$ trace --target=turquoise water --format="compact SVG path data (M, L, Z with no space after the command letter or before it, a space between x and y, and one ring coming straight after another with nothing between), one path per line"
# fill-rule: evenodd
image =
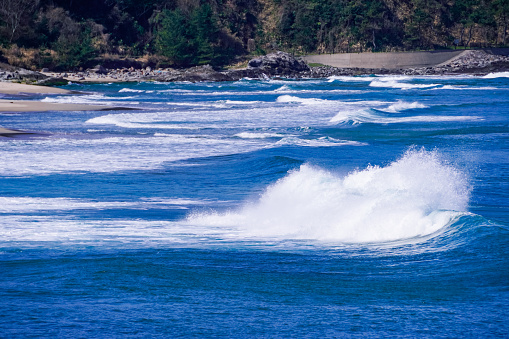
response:
M35 131L39 134L0 139L0 337L312 337L508 337L509 265L509 73L500 73L482 77L405 77L401 76L339 77L317 80L245 80L229 83L139 83L65 86L85 94L33 97L41 101L103 104L123 108L112 111L0 113L0 126Z

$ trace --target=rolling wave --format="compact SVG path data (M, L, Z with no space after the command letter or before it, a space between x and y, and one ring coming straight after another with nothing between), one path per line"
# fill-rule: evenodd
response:
M364 123L385 124L405 123L426 122L442 122L465 121L469 121L482 120L482 118L477 116L452 116L428 115L406 116L397 116L384 114L384 112L389 113L398 113L405 109L423 108L427 107L418 103L397 103L384 109L358 109L342 110L329 120L330 123L345 124L360 124Z
M394 113L397 113L405 110L423 108L428 108L428 106L418 102L405 102L399 99L396 103L392 104L388 107L385 109L379 109L386 112Z
M239 209L225 213L207 213L191 215L188 219L189 224L202 226L221 227L238 227L244 236L259 238L292 239L312 239L322 241L334 241L350 243L363 243L384 242L423 237L435 233L454 222L466 213L470 192L470 187L466 175L440 158L437 153L423 150L409 150L402 158L384 167L374 166L342 176L308 165L302 165L299 170L291 172L285 177L266 189L259 199Z

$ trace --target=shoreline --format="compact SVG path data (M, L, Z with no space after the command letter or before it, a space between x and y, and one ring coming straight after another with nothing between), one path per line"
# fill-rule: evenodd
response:
M36 112L59 111L104 111L126 109L132 109L134 108L100 105L65 103L55 103L30 100L26 100L15 98L8 99L0 99L0 114L11 113ZM9 82L4 82L0 81L0 95L10 96L43 95L47 94L52 95L70 95L78 93L71 91L55 87L32 85ZM13 129L0 126L0 138L13 137L20 135L38 135L38 133L16 129Z
M336 75L429 75L486 75L490 73L509 71L509 48L502 51L486 50L472 50L441 52L409 52L387 53L368 53L325 55L314 56L323 58L324 63L311 67L306 63L315 60L309 56L298 58L284 52L277 52L252 59L245 68L221 70L217 70L208 65L183 69L163 68L153 69L149 67L138 69L132 67L128 68L107 69L100 64L92 69L79 72L46 72L41 74L56 82L96 83L147 82L151 81L170 82L182 81L197 82L212 82L237 81L244 78L263 79L274 77L293 79L310 79L323 78ZM423 54L434 63L423 66L409 66L423 58ZM347 58L348 62L339 67L337 63L332 62L327 65L326 60L334 60L331 56L341 59ZM451 56L447 60L442 54ZM353 58L359 59L354 62Z
M123 109L123 108L111 106L99 105L80 104L66 103L54 103L37 101L21 100L12 100L0 99L0 112L4 113L9 112L35 112L58 111L95 111L116 110Z
M406 75L410 76L441 75L485 75L498 72L509 72L509 56L503 55L491 54L483 50L472 50L463 52L447 61L431 67L389 69L383 68L340 68L328 65L322 65L311 67L304 61L296 58L287 53L279 52L270 54L253 59L249 62L246 68L221 71L216 70L208 65L179 70L169 69L161 69L153 70L149 67L143 70L127 69L108 70L100 65L93 70L75 73L58 73L50 72L40 73L34 72L46 78L37 82L41 85L31 85L5 81L0 81L0 95L8 96L43 95L70 95L79 93L74 91L48 86L65 84L70 82L83 83L97 83L148 82L152 81L171 82L181 81L192 82L217 82L236 81L246 78L265 80L270 78L295 79L316 79L334 76L381 75ZM128 108L99 105L43 102L39 101L21 100L17 98L0 99L0 113L7 113L59 111L91 111L132 109ZM35 134L30 132L0 127L0 136L4 137L22 134Z

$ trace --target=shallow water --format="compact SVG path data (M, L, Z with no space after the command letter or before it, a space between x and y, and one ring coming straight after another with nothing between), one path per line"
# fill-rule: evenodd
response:
M139 83L66 86L89 94L38 98L33 100L102 104L132 108L136 110L0 114L0 126L39 132L39 136L0 139L0 331L7 337L166 337L170 336L297 337L377 336L492 337L508 336L509 144L509 82L506 72L482 77L411 77L397 76L334 77L317 81L247 80L231 83Z

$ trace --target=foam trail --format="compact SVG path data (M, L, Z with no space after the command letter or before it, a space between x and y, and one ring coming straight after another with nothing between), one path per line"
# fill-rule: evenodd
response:
M484 76L482 77L486 79L503 78L508 78L509 76L509 72L497 72L493 73L490 73Z
M414 238L431 234L438 231L451 223L466 211L470 189L465 175L450 165L441 160L437 153L423 150L409 150L402 158L385 167L371 166L361 171L355 171L343 177L305 164L266 189L258 201L247 205L241 209L223 214L213 213L190 216L188 221L195 225L238 227L248 236L265 238L292 239L308 239L357 243L368 242L383 242Z
M242 133L235 134L235 136L244 139L255 139L274 138L281 138L286 136L284 134L276 133L264 133L244 132L240 132Z
M297 103L307 105L318 105L326 103L331 103L327 101L328 100L313 98L301 98L293 96L287 95L282 95L277 98L276 102L281 103Z
M380 109L383 111L391 113L397 113L405 110L421 108L425 108L429 107L425 105L418 102L414 102L410 103L399 100L397 102L391 105L385 109Z
M388 77L386 78L378 78L372 81L369 85L371 87L394 88L399 89L416 89L429 88L439 86L438 84L420 84L402 83L399 81L404 80L402 81L408 80L408 78L392 77Z
M329 120L330 123L350 123L354 124L369 123L385 124L404 123L427 122L442 122L465 121L481 120L483 117L473 116L433 116L429 115L415 116L409 116L397 117L380 115L375 111L368 109L362 109L360 110L342 110ZM399 113L395 111L388 111L388 113ZM388 110L379 110L383 112Z

